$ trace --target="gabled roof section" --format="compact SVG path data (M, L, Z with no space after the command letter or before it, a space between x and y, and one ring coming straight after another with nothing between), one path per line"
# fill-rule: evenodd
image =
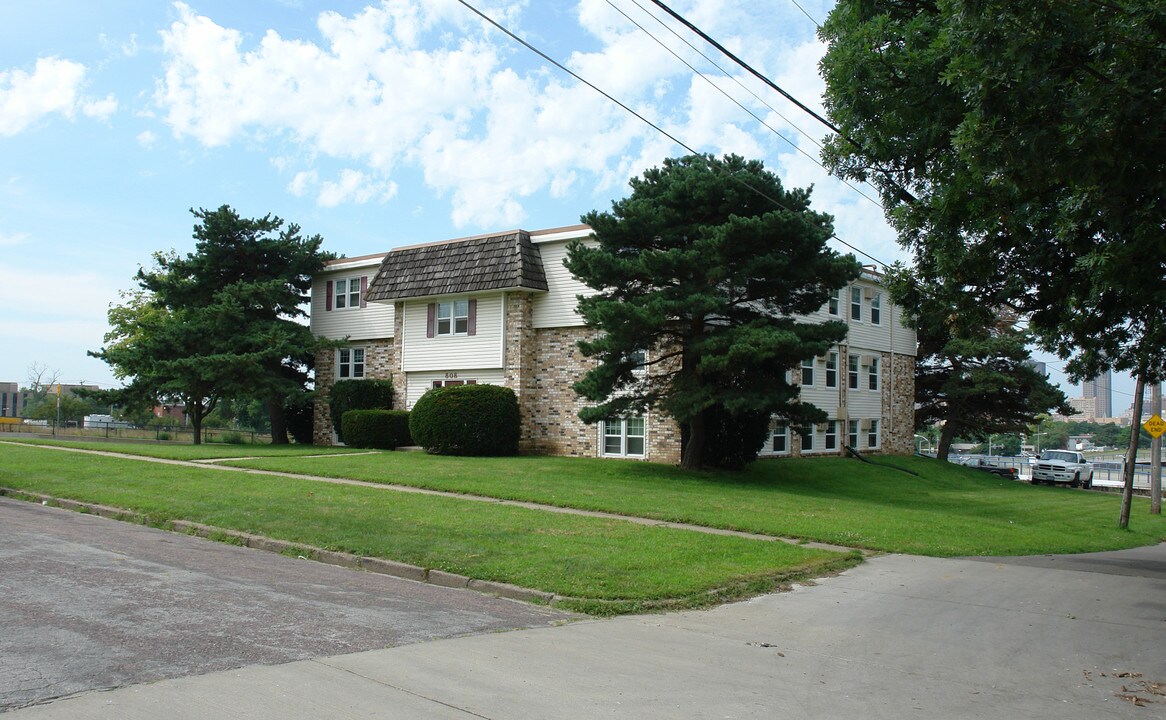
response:
M387 254L369 288L365 299L370 302L507 289L547 291L548 287L540 252L526 231L518 230L506 233L396 249Z

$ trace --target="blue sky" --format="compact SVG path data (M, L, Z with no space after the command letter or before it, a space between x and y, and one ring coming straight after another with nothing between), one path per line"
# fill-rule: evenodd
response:
M625 194L627 179L684 149L493 29L455 0L311 3L294 0L110 0L44 0L0 5L0 336L0 380L24 383L34 363L59 371L61 381L117 385L108 366L84 354L102 346L107 310L155 251L191 251L192 208L230 205L246 216L277 215L325 238L325 249L349 256L496 230L561 227ZM815 185L814 206L835 215L837 235L885 263L904 257L877 206L834 179L812 161L825 130L792 105L741 72L728 80L646 13L647 0L482 1L474 5L699 151L759 158L789 186ZM815 66L823 51L811 19L824 19L832 2L713 0L669 4L804 102L818 108L822 84ZM695 74L617 10L630 16L704 72L712 83ZM766 121L761 124L713 87L713 82ZM1116 408L1129 400L1115 394Z

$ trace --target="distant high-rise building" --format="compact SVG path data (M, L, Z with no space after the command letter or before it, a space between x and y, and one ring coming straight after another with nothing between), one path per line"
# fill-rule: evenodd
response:
M1048 376L1047 368L1045 362L1029 359L1027 363L1036 370L1037 373L1043 376Z
M1096 399L1095 410L1097 417L1113 417L1112 409L1111 370L1107 370L1102 374L1083 383L1083 397Z

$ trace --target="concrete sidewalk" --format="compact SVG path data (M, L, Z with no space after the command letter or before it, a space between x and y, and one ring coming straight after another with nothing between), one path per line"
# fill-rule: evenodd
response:
M1119 553L1102 553L1080 562L1028 562L883 556L815 585L706 611L582 621L564 626L467 637L275 666L255 667L77 696L9 713L12 720L108 718L253 718L257 719L356 718L956 718L1145 718L1166 716L1166 545Z

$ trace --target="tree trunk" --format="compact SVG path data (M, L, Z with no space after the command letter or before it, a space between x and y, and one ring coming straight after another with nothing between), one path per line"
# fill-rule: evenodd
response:
M282 401L268 398L264 401L269 414L271 430L271 444L276 445L287 445L289 442L287 431L287 420L284 405Z
M938 460L947 461L951 446L955 438L956 430L955 424L947 421L943 426L939 436L936 457Z
M1131 424L1131 436L1123 474L1123 489L1119 528L1124 529L1128 528L1132 502L1134 473L1141 428L1141 415L1143 404L1143 395L1145 382L1144 374L1139 373L1135 387L1135 394L1133 410L1133 420Z
M688 435L681 461L681 467L690 470L699 470L703 464L704 449L706 437L705 411L701 411L693 416L688 423Z
M190 422L193 432L193 445L202 445L202 425L203 415L201 411L201 407L197 407L194 411L189 413Z

